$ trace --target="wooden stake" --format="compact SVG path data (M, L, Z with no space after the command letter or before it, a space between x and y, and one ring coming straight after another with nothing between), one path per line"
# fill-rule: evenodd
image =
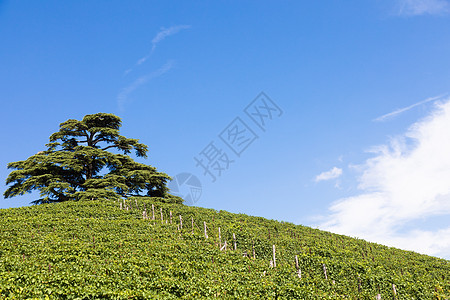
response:
M207 232L207 228L205 220L204 223L204 233L206 240L208 237Z
M233 235L234 248L235 252L237 250L236 237L234 232Z
M396 288L395 284L392 284L393 293L394 295L394 299L397 299L396 294L397 296Z
M180 230L182 230L182 217L183 216L179 215L180 223Z
M192 230L192 234L194 234L194 221L192 216L191 218L191 222Z
M224 244L220 249L220 251L225 250L226 250L226 249L227 244L225 240Z
M255 254L254 240L253 242L252 240L252 247L253 259L255 260L256 259Z
M122 208L122 202L120 202L120 208L122 211L123 206Z
M328 279L327 276L327 269L325 264L322 264L325 278L327 280Z
M295 257L295 264L297 272L298 277L301 279L301 271L299 267L298 258L297 254Z
M221 239L221 231L220 227L218 227L219 239L219 248L221 249L222 248Z
M139 209L138 203L136 198L135 200L136 208Z
M273 267L276 268L276 254L275 245L273 245Z
M160 208L161 222L163 225L163 213L162 208Z
M171 210L169 214L170 216L170 224L172 224L172 212Z
M152 220L155 220L155 213L154 204L152 204Z

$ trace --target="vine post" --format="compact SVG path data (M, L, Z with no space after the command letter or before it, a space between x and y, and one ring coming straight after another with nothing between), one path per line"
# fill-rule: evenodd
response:
M252 249L253 259L255 260L256 259L255 252L254 241L252 241Z
M296 254L295 259L295 264L297 272L297 276L301 279L301 272L298 261L298 257Z
M225 239L223 246L220 248L220 251L225 250L226 252L226 248L227 244Z
M395 284L392 284L393 295L394 299L395 300L397 299L397 295L396 288Z
M276 268L276 252L275 245L273 245L273 267Z
M207 232L207 228L205 220L204 223L204 233L206 240L208 237Z

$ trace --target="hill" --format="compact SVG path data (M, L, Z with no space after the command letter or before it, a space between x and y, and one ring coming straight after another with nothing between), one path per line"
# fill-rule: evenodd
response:
M107 200L60 203L0 210L0 299L52 298L59 299L195 299L211 298L232 299L410 299L450 299L450 261L388 247L289 223L215 210L149 201L130 201L125 204Z

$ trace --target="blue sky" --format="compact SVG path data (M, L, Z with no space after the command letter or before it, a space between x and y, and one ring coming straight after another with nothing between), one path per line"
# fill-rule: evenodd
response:
M58 124L70 118L81 119L84 115L100 112L114 113L123 119L122 134L139 140L149 146L149 158L145 161L172 176L185 172L196 176L202 185L202 193L195 205L293 222L450 259L450 126L449 98L450 62L450 0L398 0L342 1L283 1L171 1L0 1L0 81L1 117L0 180L4 182L8 174L6 163L24 159L44 149L50 134L58 130ZM212 144L220 151L220 162L233 161L213 181L196 162ZM237 128L247 128L247 136L241 138L239 156L219 137ZM0 199L0 208L26 206L35 196ZM259 107L266 125L262 128L246 114L245 107ZM268 97L265 102L280 108L268 114L257 97L262 91Z

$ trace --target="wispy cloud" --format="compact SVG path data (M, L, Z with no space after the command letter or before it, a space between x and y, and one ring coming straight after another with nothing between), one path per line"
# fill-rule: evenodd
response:
M168 28L164 28L164 27L156 34L152 40L152 46L150 52L146 55L140 58L134 65L138 66L146 62L151 56L155 50L158 44L159 43L166 38L179 32L182 30L191 28L191 26L189 25L176 25L178 26L173 26ZM126 75L132 71L132 68L128 68L124 73L124 75Z
M152 47L151 51L154 51L156 47L156 45L167 37L171 35L175 34L184 29L188 29L192 27L189 25L176 25L178 26L173 26L166 29L167 28L162 28L162 30L156 34L156 35L152 40Z
M434 101L441 99L445 96L445 94L434 97L431 97L424 100L411 105L403 108L398 109L394 111L381 116L374 119L373 121L379 121L377 122L384 121L387 119L392 118L415 107L422 105L429 102Z
M445 14L450 11L450 3L446 0L398 0L398 14L401 15L411 16L426 15L436 15Z
M131 93L142 85L153 79L158 77L169 71L169 70L173 68L174 64L174 60L170 60L160 68L157 70L146 75L142 76L126 87L118 94L117 98L117 102L120 109L123 109L123 107L130 93Z
M334 166L331 170L324 172L323 172L315 177L315 180L316 182L329 180L337 178L342 175L342 169L335 167Z
M330 214L327 221L322 223L319 227L330 231L358 237L385 244L428 254L450 258L450 224L446 227L425 230L416 224L418 220L425 222L437 216L450 216L450 102L447 98L446 102L437 103L434 111L426 118L412 125L406 133L391 140L389 144L377 147L374 151L375 156L367 160L361 167L362 172L359 178L361 194L352 197L341 199L330 206Z

